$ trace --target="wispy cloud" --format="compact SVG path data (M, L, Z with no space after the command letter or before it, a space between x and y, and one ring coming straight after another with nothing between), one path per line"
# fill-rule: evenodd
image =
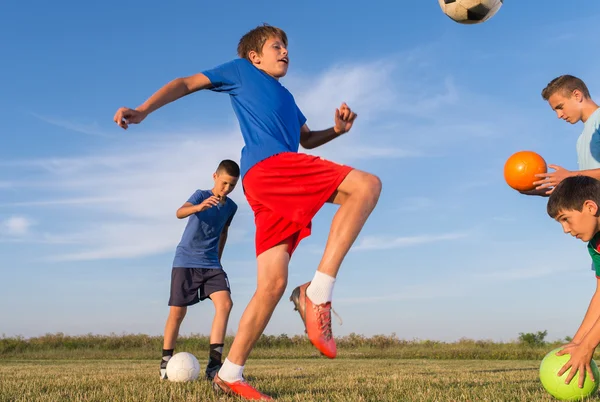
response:
M449 233L445 234L422 235L401 237L389 236L364 236L358 244L352 248L357 251L382 250L416 246L424 244L430 244L438 241L453 240L461 239L467 237L467 233Z
M386 302L409 300L443 299L443 298L460 296L463 292L463 290L469 287L466 282L456 281L450 287L447 281L443 283L433 283L429 282L425 284L421 284L401 286L395 289L393 293L387 293L381 294L381 292L373 296L353 297L337 297L335 300L336 304L344 304L348 305L353 304Z
M397 207L397 211L404 212L412 212L421 210L435 206L435 202L433 199L426 197L409 197L404 199L399 200L399 206Z
M562 265L558 262L541 266L533 264L528 267L508 269L498 269L492 272L478 273L467 273L463 271L439 282L433 282L429 279L424 283L400 286L390 293L380 292L373 296L355 297L344 297L336 298L336 303L347 304L389 302L393 301L412 300L440 299L464 296L480 289L482 285L488 286L493 283L504 282L517 282L531 280L564 272L581 271L581 267L574 267L568 264Z
M499 269L493 272L488 272L475 275L476 278L493 281L507 281L528 279L544 277L561 272L566 272L576 270L581 270L580 267L573 268L573 266L565 265L563 266L536 266L507 269Z
M11 216L5 220L0 222L0 236L5 237L20 237L24 236L28 234L30 229L35 223L35 221L27 217L23 216Z
M42 115L32 112L29 113L38 119L47 123L70 131L92 136L103 137L115 137L117 134L112 134L107 131L102 129L98 123L81 123L70 120Z
M307 153L318 154L329 159L339 161L380 158L404 158L421 156L421 152L416 148L387 143L383 136L374 136L370 124L375 121L381 120L394 106L397 96L395 88L389 85L398 63L390 60L361 64L345 64L333 66L317 77L305 77L293 74L285 83L295 95L296 101L307 118L307 125L312 129L317 130L333 126L335 109L345 102L358 114L353 130L331 144ZM378 71L377 75L372 73Z
M9 203L0 204L0 207L17 207L40 206L56 206L77 205L81 205L103 203L111 203L123 201L123 200L118 198L112 197L82 197L78 198L69 198L50 200L29 201Z

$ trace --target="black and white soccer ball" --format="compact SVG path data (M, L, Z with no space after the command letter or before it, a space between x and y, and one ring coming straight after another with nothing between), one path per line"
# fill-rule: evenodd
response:
M494 16L503 4L503 0L438 0L443 12L450 18L458 23L467 24L474 24L483 22Z

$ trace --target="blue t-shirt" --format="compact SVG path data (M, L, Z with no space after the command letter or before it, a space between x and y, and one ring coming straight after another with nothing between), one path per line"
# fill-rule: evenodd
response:
M222 268L218 255L219 240L222 232L225 226L229 226L237 210L237 205L227 196L225 203L212 207L201 212L194 213L188 217L188 221L180 242L177 247L173 263L173 267L188 268ZM196 206L213 194L210 190L198 190L186 201Z
M300 137L300 130L307 120L297 106L291 93L274 78L254 66L247 59L236 59L213 69L201 72L210 80L212 86L211 91L228 93L235 113L238 119L245 144L241 156L241 173L242 177L255 164L273 155L284 152L298 152Z
M579 170L583 170L596 169L600 168L600 107L585 121L584 128L577 141L577 153Z

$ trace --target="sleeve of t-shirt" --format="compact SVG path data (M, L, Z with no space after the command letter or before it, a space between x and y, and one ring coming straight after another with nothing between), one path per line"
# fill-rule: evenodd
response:
M196 191L196 192L191 195L187 202L192 203L190 204L196 205L200 204L205 198L201 191L199 190Z
M593 123L595 123L593 127L594 131L592 134L590 144L590 150L591 154L596 161L600 162L600 113L597 113L597 117Z
M236 94L236 90L241 87L241 77L239 68L240 68L239 64L241 59L237 59L202 72L210 81L212 85L211 90L217 92L223 92L232 94Z
M225 225L227 227L229 227L230 226L235 215L237 211L238 206L234 204L234 207L232 212L228 220Z
M303 114L299 107L296 104L297 113L299 122L299 126L301 127L305 124L307 120L305 116Z

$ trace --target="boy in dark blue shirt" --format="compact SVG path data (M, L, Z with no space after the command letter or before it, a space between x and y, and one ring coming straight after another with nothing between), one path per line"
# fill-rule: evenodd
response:
M231 193L236 186L240 173L238 164L230 160L222 160L213 176L215 186L210 190L198 190L178 209L176 214L179 219L189 218L180 242L176 249L171 276L171 286L169 303L170 311L165 328L162 360L160 366L160 379L167 379L166 366L173 353L180 326L187 311L187 307L207 298L211 299L215 307L215 313L210 336L210 345L209 362L206 368L206 378L212 380L220 368L225 334L232 303L228 278L221 264L221 258L227 237L228 229L237 210L237 204L226 196Z

